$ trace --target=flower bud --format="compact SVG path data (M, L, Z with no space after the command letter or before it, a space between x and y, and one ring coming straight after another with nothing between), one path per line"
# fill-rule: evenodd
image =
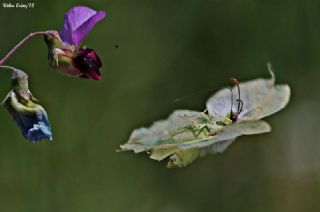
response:
M52 140L51 127L46 113L43 107L39 104L38 100L34 98L28 88L28 78L27 74L20 70L15 69L12 74L12 89L7 96L3 102L8 111L11 115L14 121L18 127L21 131L25 138L33 142L38 141L42 139L47 139Z

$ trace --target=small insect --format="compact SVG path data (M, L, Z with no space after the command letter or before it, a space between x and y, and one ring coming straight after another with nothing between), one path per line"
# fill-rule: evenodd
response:
M187 166L199 157L209 154L224 152L234 141L238 136L264 133L272 131L270 125L261 119L277 112L285 107L289 101L290 97L290 87L287 85L275 85L275 77L269 65L270 79L257 79L242 83L233 77L229 80L234 84L234 88L225 88L220 90L208 99L206 106L206 110L202 112L187 110L175 110L167 119L154 122L152 126L148 128L140 128L133 131L127 143L120 145L121 151L127 151L131 150L137 153L146 151L150 153L149 158L160 161L169 157L168 168L183 167ZM234 99L235 95L238 98Z
M178 128L176 134L170 136L172 140L174 136L189 131L192 133L195 138L199 137L202 133L206 136L212 136L216 134L220 126L225 126L237 121L243 107L243 102L241 96L239 84L238 80L234 78L230 78L230 80L237 88L238 93L238 97L236 100L237 104L237 108L236 112L233 111L233 107L234 103L233 94L232 88L228 88L230 91L231 97L230 106L230 110L229 114L225 117L216 112L212 113L213 114L208 114L207 108L203 113L192 116L185 115L181 118L186 118L190 120L191 124L181 128Z

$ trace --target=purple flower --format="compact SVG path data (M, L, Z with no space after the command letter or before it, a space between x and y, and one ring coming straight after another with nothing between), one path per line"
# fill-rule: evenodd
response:
M87 48L81 48L81 44L85 38L92 29L96 23L103 19L107 14L103 11L96 11L84 6L77 6L72 8L65 14L63 26L59 33L56 31L47 31L45 34L45 40L48 46L49 54L49 64L61 73L68 76L79 77L96 80L100 80L102 78L99 70L102 66L101 60L94 50Z
M61 39L66 43L77 46L81 43L97 22L98 22L103 19L106 15L107 14L103 11L98 11L98 12L87 7L81 6L77 6L72 8L65 14L64 19L64 23L62 28L60 32Z

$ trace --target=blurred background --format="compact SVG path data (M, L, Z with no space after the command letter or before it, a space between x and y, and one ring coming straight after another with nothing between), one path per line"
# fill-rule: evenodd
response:
M67 211L87 212L92 211L153 211L157 212L172 211L182 212L209 211L320 211L320 132L319 128L320 86L320 2L310 1L198 0L142 0L138 1L124 0L113 1L101 0L57 0L53 1L35 1L34 9L0 8L0 56L2 57L23 38L31 32L53 29L59 30L63 22L63 15L71 6L86 5L98 10L106 10L109 16L97 25L85 41L86 46L95 49L103 61L103 80L99 82L62 76L48 66L46 46L42 37L33 39L15 53L6 64L22 69L29 74L31 91L46 109L53 129L54 142L44 141L34 144L25 140L5 109L0 109L0 211L48 212ZM139 127L152 125L153 121L166 118L174 109L204 110L206 100L217 90L231 83L227 79L232 76L242 81L269 76L266 64L270 60L279 83L288 83L292 90L291 100L286 109L266 119L272 126L272 133L240 137L223 155L213 155L198 159L189 167L181 169L165 169L166 161L158 162L148 159L145 154L117 153L120 144L126 142L132 130ZM10 89L10 72L0 71L0 95L3 99ZM173 100L185 97L176 104ZM213 89L208 92L199 92L207 89Z

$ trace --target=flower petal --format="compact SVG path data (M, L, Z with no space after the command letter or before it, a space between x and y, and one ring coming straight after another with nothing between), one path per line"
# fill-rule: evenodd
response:
M203 157L207 155L207 154L211 154L222 153L237 139L234 138L232 139L226 140L215 143L207 147L201 149L200 156Z
M14 92L11 92L11 95L7 99L5 103L6 108L12 116L13 119L17 126L21 131L21 132L25 138L33 142L35 142L43 139L47 139L52 140L51 126L48 120L47 115L44 109L39 105L35 103L33 108L29 108L19 102Z
M94 10L84 6L77 6L72 8L68 11L67 12L64 17L64 23L62 28L60 31L60 35L62 40L70 45L73 45L78 46L84 39L94 26L95 24L101 20L106 16L106 12L104 11L98 11L98 12Z
M184 116L188 116L190 117L200 115L203 113L194 111L186 110L176 110L170 115L168 119L154 122L150 128L144 128L135 129L132 133L130 137L128 142L120 146L121 150L124 151L132 150L137 153L153 149L160 146L167 143L162 143L165 138L175 133L176 133L177 129L185 126L192 123L192 121ZM180 140L193 140L195 139L193 135L188 133L175 136ZM160 148L156 153L151 154L151 158L156 160L163 159L162 156L157 156L157 154L167 154L161 152Z
M34 141L34 142L39 140L46 139L52 140L52 135L50 125L47 124L49 123L48 121L46 125L46 123L41 121L38 121L38 122L34 124L32 128L28 130L28 132L26 136L29 140Z
M190 149L182 151L179 151L174 154L170 156L169 162L167 164L167 168L179 168L188 166L190 164L199 157L200 150L196 148L192 149Z
M275 80L274 75L272 71L270 71L271 75L271 79L259 79L246 82L240 83L241 99L243 102L243 106L242 111L239 116L239 120L257 120L270 115L280 110L286 106L289 100L290 96L290 89L288 85L275 85ZM210 115L214 116L218 114L225 117L230 113L231 101L231 93L229 89L222 89L209 98L206 105ZM235 86L232 90L233 90L233 111L235 111L238 103L234 100L239 97Z
M87 79L97 80L101 80L102 78L102 76L99 70L94 70L92 71L83 73L80 77Z
M79 50L79 54L74 58L73 63L76 68L81 72L80 76L84 78L96 80L101 80L102 78L101 74L99 69L102 67L102 63L99 57L95 52L94 50L88 48L86 49L81 49Z
M270 126L267 122L260 120L256 120L258 121L246 121L235 123L232 124L224 127L215 135L208 139L203 139L200 141L184 142L186 143L179 144L179 147L184 150L184 149L201 148L208 147L218 142L226 141L237 138L238 137L244 135L249 135L265 133L272 131ZM169 145L172 146L174 145Z
M52 138L51 127L46 113L44 109L34 97L31 93L28 88L28 75L22 71L15 68L12 74L12 89L9 93L5 99L3 103L6 108L11 115L15 123L25 138L33 142L35 142L46 138L51 140Z
M155 122L150 128L141 128L134 130L130 137L128 142L120 146L121 150L124 151L132 150L136 153L147 151L152 159L160 161L168 157L170 157L167 167L170 168L187 166L200 156L204 156L210 153L221 153L238 137L244 135L249 135L270 132L271 128L267 123L261 120L255 121L246 121L234 123L226 126L220 126L208 123L206 124L200 120L205 114L196 111L178 110L172 113L168 118L168 119ZM206 133L195 135L189 130L180 130L183 129L191 129L187 127L191 125L201 127L205 126L209 127L214 125L216 130L213 134Z

